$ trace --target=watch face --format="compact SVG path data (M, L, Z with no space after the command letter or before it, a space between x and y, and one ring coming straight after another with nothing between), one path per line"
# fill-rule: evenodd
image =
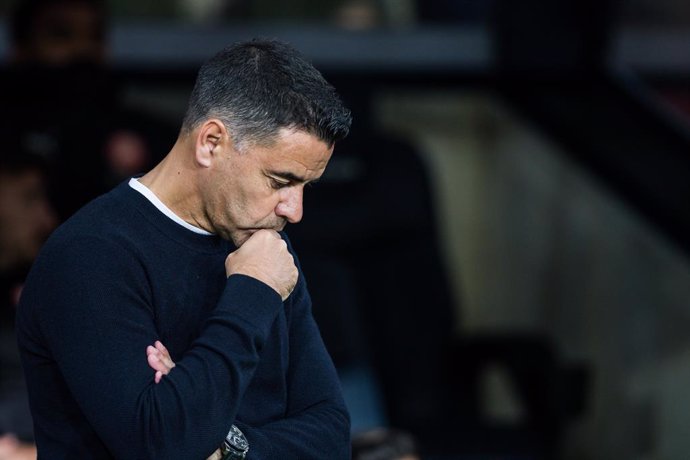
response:
M247 451L249 447L248 441L242 432L233 424L230 430L226 437L226 442L231 446L238 450L243 451Z

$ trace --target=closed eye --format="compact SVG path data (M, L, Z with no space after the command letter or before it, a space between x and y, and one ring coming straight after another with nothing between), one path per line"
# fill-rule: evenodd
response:
M301 184L310 185L316 182L318 182L319 178L308 180L304 178L298 176L290 172L269 172L265 174L269 178L272 189L279 189L296 185Z
M284 188L290 186L291 182L289 180L285 180L277 178L271 176L270 179L271 187L274 189L279 189Z

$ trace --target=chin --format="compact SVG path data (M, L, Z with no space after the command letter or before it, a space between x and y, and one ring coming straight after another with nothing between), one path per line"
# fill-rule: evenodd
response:
M237 231L230 234L230 239L238 249L240 247L253 235L254 231Z
M250 235L230 235L232 236L228 239L232 241L236 248L238 248L242 246L248 239Z
M232 240L236 247L239 248L243 244L256 232L260 230L272 230L278 232L282 231L286 225L282 224L281 225L275 226L260 227L249 229L237 230L230 233L228 239Z

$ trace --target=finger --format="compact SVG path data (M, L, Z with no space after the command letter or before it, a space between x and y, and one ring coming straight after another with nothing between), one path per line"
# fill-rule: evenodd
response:
M157 384L161 381L163 374L161 371L157 371L155 374L155 383Z
M157 360L162 363L163 366L165 366L165 370L167 371L175 367L175 364L167 353L164 353L158 350L154 351L156 352L151 353L151 355L156 356Z
M147 360L149 365L153 370L167 373L167 368L165 365L159 358L156 354L150 354L152 355L148 355Z
M169 354L169 353L166 347L160 341L156 341L155 344L155 348L164 353Z
M162 370L166 373L175 366L175 363L170 359L169 355L163 354L157 349L150 346L147 349L147 357L155 356L155 359L152 363L150 362L151 367L153 367L158 370ZM154 367L154 363L160 363L159 366Z
M160 352L159 357L165 364L169 369L171 369L176 366L174 362L171 358L169 353L167 349L160 341L156 341L155 345L157 350Z
M161 356L160 357L167 367L170 370L175 367L175 364L168 354L165 354Z
M15 452L18 447L19 443L18 439L14 435L6 435L0 436L0 456L4 457L9 455Z
M160 352L156 352L149 355L151 357L152 363L150 363L151 367L155 370L163 372L166 376L175 365L173 361L168 358L162 356Z

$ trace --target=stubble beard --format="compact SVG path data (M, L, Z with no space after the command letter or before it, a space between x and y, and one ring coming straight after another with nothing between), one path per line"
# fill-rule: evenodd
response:
M282 231L285 227L287 222L285 220L281 220L280 222L269 225L260 225L254 228L238 229L230 233L230 239L235 245L238 248L243 244L256 232L263 229L272 230L278 232Z

